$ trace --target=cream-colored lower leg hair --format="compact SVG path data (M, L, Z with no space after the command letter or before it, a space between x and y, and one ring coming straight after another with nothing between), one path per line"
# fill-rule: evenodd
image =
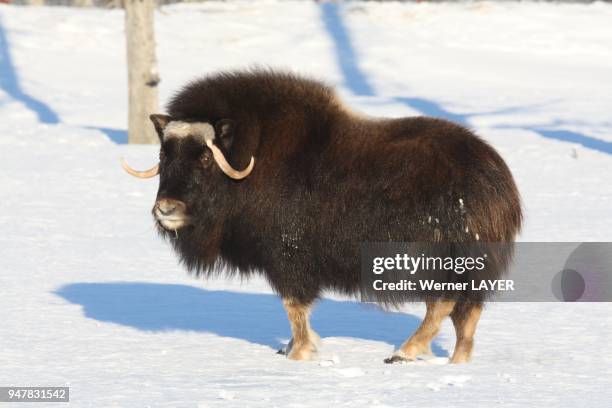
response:
M450 315L455 305L456 301L444 300L432 302L426 302L427 311L424 319L417 331L407 340L393 356L384 361L390 363L408 360L414 360L418 354L431 354L430 344L439 331L443 319Z
M303 304L293 299L284 298L283 303L290 323L292 334L292 339L287 348L287 358L294 360L309 360L314 352L316 351L319 340L318 335L310 328L309 319L312 304Z
M457 304L457 306L451 315L451 318L455 327L456 335L456 343L454 352L450 362L453 363L465 363L469 361L471 357L473 347L475 330L483 309L481 304L467 303L469 304Z

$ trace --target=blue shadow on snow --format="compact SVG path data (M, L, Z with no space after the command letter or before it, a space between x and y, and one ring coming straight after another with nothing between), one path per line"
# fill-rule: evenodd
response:
M358 62L358 58L355 51L349 34L339 13L340 5L330 2L325 2L320 5L322 12L322 19L326 30L334 42L337 61L344 78L346 87L350 89L353 94L360 96L375 96L374 89L369 82L366 76L359 67Z
M36 113L40 122L48 124L54 124L59 123L59 117L56 112L51 109L48 105L25 93L20 87L19 80L14 67L11 56L8 41L0 18L0 88L4 90L11 97L21 102L29 109Z
M612 154L612 142L606 141L575 132L560 129L556 130L532 128L526 128L532 130L544 137L567 142L579 144L587 148L600 151L605 153Z
M180 330L211 333L277 348L281 345L279 339L290 338L289 326L280 299L275 295L206 290L186 285L137 282L114 282L110 283L76 283L66 285L53 292L70 302L83 306L85 316L99 321L113 323L153 332L161 331ZM395 312L384 312L374 307L356 302L327 300L317 302L312 318L312 325L321 337L349 337L384 342L398 347L417 328L421 320L413 315ZM431 348L436 355L447 356L447 352L434 341Z
M376 92L366 75L359 66L359 59L348 30L341 16L341 5L333 2L320 3L322 21L327 32L334 44L337 62L344 78L345 85L355 96L375 96ZM503 109L497 111L462 114L453 113L443 108L441 104L428 99L413 97L397 97L390 100L401 103L428 116L446 119L469 127L469 118L475 116L528 111L531 107L514 107ZM590 149L597 150L605 153L612 154L612 143L582 134L566 130L550 130L528 127L519 127L533 131L544 137L579 144Z
M103 127L87 126L86 128L100 131L106 135L110 140L117 144L128 144L128 135L127 130L123 129L118 129Z
M354 95L361 96L376 96L374 88L370 83L366 75L359 66L359 59L352 42L350 34L340 15L341 5L333 2L320 3L321 11L321 17L325 28L332 40L334 44L336 59L344 78L345 85ZM418 98L393 98L392 100L399 102L423 113L429 116L443 118L464 124L467 124L467 118L462 115L454 114L446 110L437 103L426 99Z

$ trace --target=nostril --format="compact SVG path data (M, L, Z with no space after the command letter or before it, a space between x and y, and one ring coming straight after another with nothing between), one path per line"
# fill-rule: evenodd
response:
M176 207L177 206L165 207L159 206L161 207L158 207L160 211L163 215L169 215L173 213L175 211Z
M161 200L157 202L156 206L158 210L162 215L167 216L168 216L175 212L177 207L176 202L168 200Z

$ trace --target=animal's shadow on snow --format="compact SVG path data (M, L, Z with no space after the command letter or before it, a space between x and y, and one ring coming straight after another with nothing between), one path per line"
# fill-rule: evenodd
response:
M185 285L132 282L115 282L111 283L76 283L63 286L54 293L73 303L83 306L85 316L103 322L115 323L145 331L165 331L180 330L213 333L222 336L240 339L277 348L281 345L281 340L290 337L289 325L280 299L276 296L268 294L257 294L207 290ZM348 337L385 342L397 347L419 326L421 319L411 314L383 311L373 306L349 301L337 301L325 299L317 303L312 316L312 327L323 337ZM434 341L431 348L436 355L447 356L447 352Z

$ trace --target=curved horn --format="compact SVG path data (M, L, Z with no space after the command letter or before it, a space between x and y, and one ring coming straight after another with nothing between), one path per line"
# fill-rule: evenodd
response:
M126 172L135 177L140 178L151 178L159 174L159 163L153 167L147 170L143 171L138 171L134 169L129 166L123 157L121 160L121 165Z
M254 166L254 159L252 156L248 167L241 171L239 171L233 168L227 161L221 150L213 144L212 140L208 139L206 142L207 146L211 149L215 161L223 172L228 176L233 179L239 180L244 178L248 176L252 171Z

